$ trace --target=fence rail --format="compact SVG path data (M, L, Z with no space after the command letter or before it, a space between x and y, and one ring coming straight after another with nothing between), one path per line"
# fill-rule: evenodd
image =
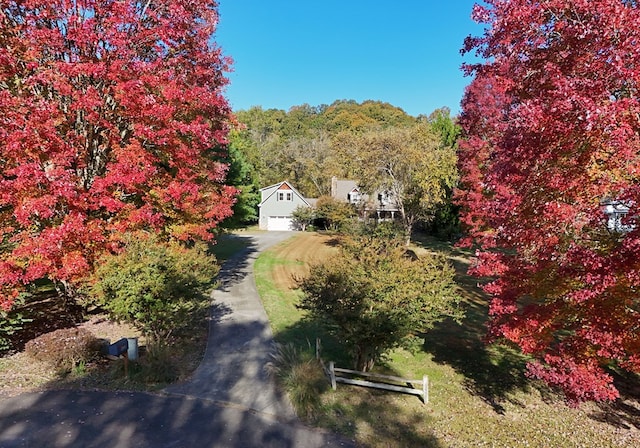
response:
M332 389L335 390L337 382L353 385L374 388L420 396L424 404L429 403L429 383L427 375L423 376L422 380L407 379L399 377L339 368L335 367L334 361L330 361L328 372L330 378ZM372 380L365 380L341 376L338 374L345 374L360 377L369 378ZM390 382L401 383L406 385L394 384L390 384ZM414 384L422 387L415 389Z
M321 342L320 338L316 338L315 350L316 354L316 358L321 364L331 383L332 389L336 390L337 382L354 385L374 388L398 392L419 396L421 397L424 404L429 403L429 381L427 375L423 375L422 380L417 380L407 379L395 376L384 375L375 373L358 371L335 367L335 363L330 360L328 369L321 358ZM345 377L336 374L344 374L366 378L377 379L381 381L371 381ZM413 387L414 384L422 387L420 389ZM390 384L390 382L401 383L405 385L394 384Z

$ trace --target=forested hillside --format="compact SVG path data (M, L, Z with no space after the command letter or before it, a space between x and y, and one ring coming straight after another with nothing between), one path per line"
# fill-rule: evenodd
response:
M454 152L459 130L448 108L438 109L429 115L411 116L398 107L379 101L367 101L360 103L350 100L339 100L329 105L311 106L306 104L292 107L289 111L274 109L265 110L258 106L236 112L239 127L230 134L230 154L232 163L233 183L243 191L236 209L235 221L240 223L249 221L254 218L250 211L258 203L258 189L288 179L305 197L319 197L330 194L330 181L332 177L360 179L364 170L364 165L371 162L368 149L354 143L360 138L401 130L421 129L422 139L433 140L421 152L426 156L432 151L447 149ZM345 151L344 142L350 142L349 150Z

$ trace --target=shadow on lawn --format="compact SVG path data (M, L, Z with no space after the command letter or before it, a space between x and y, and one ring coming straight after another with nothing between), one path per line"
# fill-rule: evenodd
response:
M456 270L456 281L464 291L467 306L465 318L460 326L448 320L439 324L425 336L424 351L433 354L434 361L452 366L465 377L464 383L468 390L479 396L493 407L496 412L503 413L504 409L501 403L513 400L511 393L519 390L526 391L532 388L538 388L542 396L550 401L555 401L562 398L541 384L530 380L524 375L528 358L517 351L497 344L487 345L484 340L488 310L488 300L477 284L479 280L466 274L469 255L444 243L424 239L420 242L425 248L446 253ZM601 403L597 405L598 411L590 414L594 420L608 423L621 429L640 428L640 376L626 373L609 372L614 378L614 384L620 392L621 398L611 403Z
M526 391L534 385L524 374L526 366L527 358L516 351L498 344L486 344L485 340L488 311L488 302L475 277L467 276L468 256L463 250L453 249L446 243L434 243L428 240L422 242L423 247L447 254L456 271L456 280L463 292L466 316L460 325L448 320L438 324L424 336L424 351L432 354L435 362L449 365L465 376L464 385L472 393L477 395L493 407L497 413L504 414L504 401L515 402L511 394L519 390Z
M417 412L402 408L389 392L374 390L339 384L338 388L353 388L353 392L343 401L333 403L324 415L319 419L318 423L350 438L354 438L364 444L376 446L399 446L433 448L439 448L445 446L431 431L433 418L424 412Z
M627 430L633 428L640 431L640 375L624 372L608 372L614 377L614 384L620 393L620 398L614 402L608 403L606 402L598 404L598 411L592 413L590 416L595 420L608 423L618 428Z
M435 362L450 365L465 377L463 384L472 393L477 395L493 407L497 413L504 413L503 402L510 401L516 403L510 394L519 390L526 391L533 385L525 375L526 358L512 349L496 344L487 345L482 339L484 329L484 325L479 325L478 314L486 311L484 306L472 302L467 308L467 316L460 326L453 322L447 321L437 325L434 329L424 336L424 350L432 355Z
M287 327L285 330L275 335L275 339L278 343L287 344L292 344L302 350L309 351L309 353L315 354L316 346L316 338L320 339L320 347L321 355L326 364L329 361L334 361L338 365L351 367L351 362L348 355L345 351L332 336L327 333L321 322L308 318L304 318Z

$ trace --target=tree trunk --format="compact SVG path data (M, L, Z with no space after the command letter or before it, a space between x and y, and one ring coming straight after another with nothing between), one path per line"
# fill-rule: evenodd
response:
M356 347L355 359L354 368L359 371L366 372L370 371L373 367L375 363L374 349L365 345L361 345Z
M403 227L405 234L405 243L407 247L410 245L411 241L411 236L413 228L413 221L408 219L404 214L404 210L403 212L402 219Z
M61 298L64 305L67 306L71 304L75 304L78 294L77 289L74 285L69 282L65 280L53 281L54 287L59 297Z

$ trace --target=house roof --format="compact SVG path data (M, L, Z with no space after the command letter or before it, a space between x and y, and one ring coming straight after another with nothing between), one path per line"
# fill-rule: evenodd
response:
M363 192L359 186L357 181L345 179L340 180L333 176L331 186L331 196L336 199L342 201L349 201L349 194L355 191L361 193L359 198L365 205L371 202L368 208L379 211L397 211L399 210L396 204L392 202L384 202L379 199L380 194L384 192L383 190L374 191L373 196Z
M348 198L348 194L355 190L360 191L357 182L352 180L335 180L334 183L335 191L332 191L332 194L335 198L345 200Z
M292 185L287 181L283 181L272 185L261 188L259 191L262 191L270 189L275 187L279 187L274 189L278 189L281 185L286 184L290 186Z
M265 187L261 188L259 191L268 193L267 194L257 207L260 207L274 195L278 191L284 190L291 191L302 199L303 202L308 206L310 206L308 200L303 197L288 181L282 181L282 182ZM273 190L269 192L268 190Z

